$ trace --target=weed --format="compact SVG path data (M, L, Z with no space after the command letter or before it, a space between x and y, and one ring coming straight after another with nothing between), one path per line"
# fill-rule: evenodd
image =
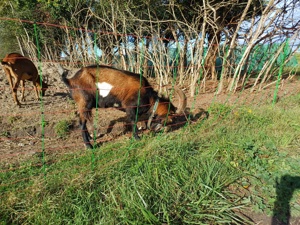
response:
M10 137L11 135L9 131L3 131L0 135L1 136L6 137Z
M231 113L232 113L233 109L233 107L225 104L221 104L215 103L211 105L209 109L209 114L214 115L221 118L226 117Z
M71 125L72 127L72 121L68 120L62 120L58 122L57 123L54 128L56 135L60 138L65 138L69 132L70 130Z
M8 118L8 122L11 124L15 123L17 121L22 117L18 116L9 116Z

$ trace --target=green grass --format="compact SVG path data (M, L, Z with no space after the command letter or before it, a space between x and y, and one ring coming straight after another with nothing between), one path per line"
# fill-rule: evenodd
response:
M275 214L283 221L287 219L284 213L291 207L292 216L300 216L300 185L299 170L300 122L299 116L300 106L300 95L281 100L274 106L267 105L253 106L231 106L220 104L214 104L209 108L210 118L187 127L178 131L159 135L155 137L146 136L139 142L126 140L108 143L93 151L86 151L53 158L46 156L46 172L38 164L41 160L37 157L20 165L6 165L0 175L0 224L244 224L251 223L237 212L252 210L270 215ZM285 185L286 180L289 185Z

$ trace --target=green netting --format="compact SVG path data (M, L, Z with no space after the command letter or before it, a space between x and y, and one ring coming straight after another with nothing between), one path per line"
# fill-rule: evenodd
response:
M272 44L256 45L251 52L247 63L244 68L248 67L248 73L253 72L259 72L267 62L273 59L282 45L283 44ZM161 67L168 66L172 66L170 70L171 74L164 74L164 76L170 76L169 82L173 87L178 82L179 66L181 54L184 49L180 42L175 43L177 44L172 44L166 53L162 58L163 58ZM274 98L273 103L277 96L278 87L284 67L294 67L298 65L298 62L295 56L288 58L292 52L288 40L284 44L283 50L275 60L274 67L280 68L279 72L273 76L277 79L276 91L275 89L274 94L270 99ZM131 70L137 66L140 70L141 79L144 74L143 67L146 61L148 66L153 67L154 63L150 60L154 50L149 51L146 47L145 39L141 39L141 43L139 45L139 55L135 54L132 56L139 57L139 60L133 59L129 60L127 55L125 58L129 68ZM222 76L223 70L222 65L224 65L223 61L230 61L231 70L235 70L236 66L241 60L245 52L247 46L237 47L228 57L228 49L225 48L225 53L221 51L220 55L216 60L216 69ZM41 117L42 135L41 139L42 143L42 156L43 164L45 167L45 144L44 129L45 123L43 103L43 99L41 99ZM39 67L39 72L42 77L41 62L41 51L39 47L39 34L37 25L34 24L35 37ZM195 109L196 97L200 95L199 90L200 83L203 78L203 71L201 70L198 72L200 73L194 97L191 103L191 110ZM96 143L96 126L98 122L98 109L96 106L96 113L94 123L94 136L93 134L94 143ZM186 61L184 66L191 64L191 52L187 51ZM113 63L119 63L121 62L120 58L121 56L116 54L113 59ZM94 42L94 49L95 53L99 51L96 41ZM203 53L203 59L207 54L208 48L205 46ZM92 54L96 56L96 63L99 64L99 54ZM93 152L92 155L92 167L94 167L95 160ZM137 106L136 117L136 123L138 120L138 108ZM170 96L172 101L174 90L172 89ZM231 93L227 95L226 101L230 99ZM97 40L97 36L95 32L93 39ZM134 65L129 63L138 63L141 65ZM140 98L140 94L139 92L138 104L139 106ZM204 67L204 59L202 62L202 67ZM98 91L96 100L98 103ZM220 46L221 50L225 46ZM94 145L94 149L99 146ZM154 70L152 72L154 75Z

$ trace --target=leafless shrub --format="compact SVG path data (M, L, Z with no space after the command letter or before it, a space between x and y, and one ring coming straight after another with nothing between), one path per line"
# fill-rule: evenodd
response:
M172 1L164 5L168 18L164 19L158 16L151 6L145 4L142 12L136 12L130 7L131 1L127 5L116 2L98 6L97 10L90 8L79 9L75 7L72 13L72 27L65 23L63 28L54 28L64 30L64 38L57 47L57 51L63 52L70 63L84 65L95 63L112 65L118 68L140 73L147 77L155 76L157 84L161 86L172 83L188 86L191 96L200 91L205 93L207 82L211 80L218 83L216 93L224 91L236 92L240 87L246 84L249 78L254 78L251 90L261 90L265 83L275 78L279 71L280 66L288 62L299 47L299 40L300 26L299 13L300 3L295 0L275 0L267 1L249 0L242 1L238 7L235 0L225 1L207 1L203 0L190 6L190 12L183 11L181 6ZM32 58L36 58L37 47L35 42L25 29L24 35L18 37L20 48L29 54ZM60 53L54 51L45 45L42 52L43 59L55 59ZM264 62L263 66L254 65L255 60ZM259 48L269 46L266 52L259 52ZM290 47L290 51L284 50L286 46ZM193 17L187 17L193 11ZM216 69L216 61L220 62ZM277 65L280 57L281 63ZM76 16L81 13L80 17Z

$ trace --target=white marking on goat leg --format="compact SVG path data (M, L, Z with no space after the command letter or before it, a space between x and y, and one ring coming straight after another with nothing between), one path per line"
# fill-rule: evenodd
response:
M113 86L111 84L104 82L100 83L96 83L97 87L98 87L100 96L104 97L108 96L109 93Z

